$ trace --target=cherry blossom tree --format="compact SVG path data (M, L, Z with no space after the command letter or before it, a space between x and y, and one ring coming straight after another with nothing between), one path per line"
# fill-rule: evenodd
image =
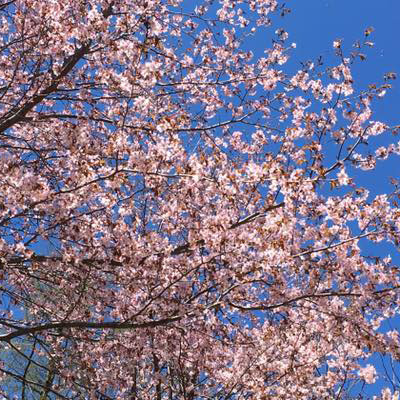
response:
M0 189L0 239L2 308L0 338L3 397L32 399L319 399L346 398L351 384L372 384L379 373L369 357L375 352L396 359L400 357L398 330L382 332L379 328L384 320L398 315L400 278L398 265L378 250L378 241L396 247L400 239L400 213L397 203L399 187L394 179L392 193L377 196L357 182L357 170L373 170L377 161L400 153L399 143L376 148L368 143L377 135L390 135L396 128L374 119L371 105L387 91L392 73L383 84L354 92L351 64L364 56L360 48L370 46L368 31L354 54L345 55L340 40L333 42L334 65L308 64L293 74L284 70L294 45L288 42L288 33L271 25L271 19L289 12L275 0L207 0L192 2L177 0L5 0L0 6ZM245 45L258 33L274 39L262 55L253 54ZM389 387L382 392L382 398L393 398Z

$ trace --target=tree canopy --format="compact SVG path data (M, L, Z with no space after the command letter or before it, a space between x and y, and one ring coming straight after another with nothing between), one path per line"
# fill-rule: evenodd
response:
M389 88L393 73L380 85L372 85L357 93L353 87L352 64L365 57L361 50L371 45L369 29L352 54L345 54L339 39L330 47L338 62L332 65L306 63L295 73L285 66L294 47L284 30L275 28L272 19L283 17L289 10L277 0L201 0L9 0L0 4L0 267L2 302L0 321L0 387L5 398L48 399L339 399L346 399L352 384L376 382L377 370L368 357L376 352L396 360L400 357L398 330L380 331L381 322L399 314L400 267L378 249L378 241L397 247L400 236L399 186L394 178L392 193L376 195L357 181L357 170L374 170L377 161L400 153L400 145L374 146L375 136L396 134L396 128L374 119L371 107ZM250 49L256 34L268 38L261 56ZM382 398L392 398L387 388Z

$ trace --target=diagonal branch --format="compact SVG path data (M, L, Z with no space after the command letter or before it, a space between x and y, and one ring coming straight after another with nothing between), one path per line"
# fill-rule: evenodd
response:
M75 53L64 61L64 64L60 72L43 91L35 95L20 108L11 114L4 122L0 124L0 134L15 124L22 121L27 114L37 105L47 97L47 96L56 91L61 81L74 67L83 56L89 52L91 44L91 40L88 43L82 46L75 51Z
M77 49L70 57L66 58L59 74L53 78L50 84L43 90L40 93L36 94L20 108L13 112L11 114L5 121L0 124L0 133L2 133L15 124L22 121L27 114L37 105L41 102L48 96L56 91L60 83L83 57L91 51L92 40L88 40L87 42ZM103 17L108 18L112 13L113 2L111 2L109 6L103 12Z
M383 231L373 230L375 231L369 231L365 233L355 236L349 238L336 243L335 243L318 248L313 248L309 249L297 254L293 254L291 258L296 258L315 253L321 252L335 248L347 243L354 241L359 240L363 238L383 233Z
M284 202L269 206L263 211L254 213L235 223L229 226L227 230L231 230L243 225L250 223L254 221L258 218L262 217L272 210L279 208L284 206ZM204 240L199 240L194 243L188 243L177 247L172 251L171 255L178 255L186 253L193 251L193 247L200 247L205 244Z
M328 292L317 293L311 294L306 294L284 301L280 303L270 305L248 306L244 306L230 302L227 303L233 307L239 309L243 311L252 311L271 310L282 307L288 306L301 300L305 300L318 298L333 297L359 297L363 296L362 294L357 292L337 291L330 291ZM394 287L377 290L371 293L374 296L385 295L386 293L391 292L395 290L400 289L400 286L394 286Z

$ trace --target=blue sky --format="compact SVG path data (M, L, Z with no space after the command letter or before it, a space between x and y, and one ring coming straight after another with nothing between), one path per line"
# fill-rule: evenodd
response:
M368 59L355 65L354 74L355 81L363 85L373 82L380 82L385 72L400 71L400 0L383 0L378 2L374 0L305 0L303 1L288 1L287 6L293 11L282 20L276 20L276 24L280 24L288 30L290 39L298 44L291 61L314 59L321 55L325 59L332 60L332 42L336 39L343 39L343 46L345 50L350 50L353 43L364 38L364 30L371 26L375 28L374 32L367 38L376 44L366 54ZM400 84L394 80L394 89L379 106L377 110L381 116L393 123L399 123L400 107Z
M353 67L355 81L360 87L373 82L380 82L385 72L400 71L400 0L384 0L379 2L372 0L306 0L286 3L293 11L280 21L289 31L291 40L298 44L292 61L315 59L321 55L324 59L332 60L332 42L336 39L343 39L343 48L350 51L355 40L364 40L364 30L371 26L375 29L368 39L374 42L374 47L365 52L368 60L359 63ZM400 106L400 84L394 80L392 92L376 108L380 116L395 124L399 124Z

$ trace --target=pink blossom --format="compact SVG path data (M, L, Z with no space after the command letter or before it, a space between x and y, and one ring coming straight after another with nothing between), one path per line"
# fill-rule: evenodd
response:
M340 185L348 185L351 181L351 180L347 174L344 168L342 168L338 173L337 175L338 181Z
M361 378L368 384L371 384L375 382L377 377L376 376L376 371L374 367L370 364L369 364L365 367L360 369L358 373Z

